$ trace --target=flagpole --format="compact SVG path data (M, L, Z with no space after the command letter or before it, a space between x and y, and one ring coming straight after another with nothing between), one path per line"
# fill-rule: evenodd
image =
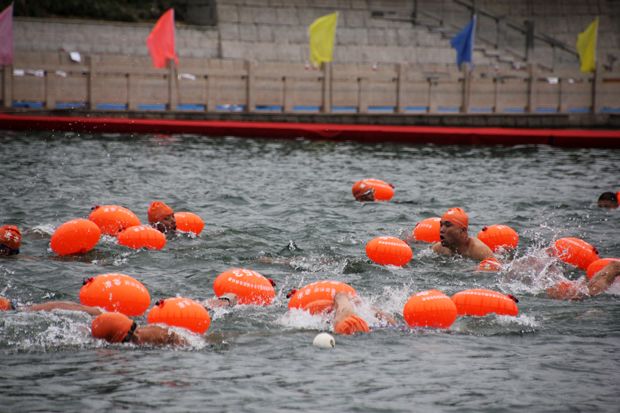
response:
M169 95L168 110L172 111L176 109L178 102L179 85L179 81L174 60L172 59L168 59L168 93Z
M597 95L602 85L602 79L601 66L599 62L598 55L598 25L597 23L595 37L596 40L594 54L595 62L595 66L593 74L592 85L592 111L594 115L599 112L599 99L597 99ZM595 17L598 21L599 16Z

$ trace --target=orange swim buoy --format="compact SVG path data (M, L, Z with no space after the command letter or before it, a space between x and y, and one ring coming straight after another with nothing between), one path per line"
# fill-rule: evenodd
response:
M288 309L299 309L307 311L311 314L316 314L332 310L333 300L336 293L346 293L352 297L357 295L355 289L349 285L343 282L328 280L324 280L311 283L294 292L288 304Z
M115 205L104 205L102 206L95 206L88 219L96 224L100 229L103 234L115 236L120 232L132 226L140 225L140 221L136 215L130 210L121 206Z
M369 241L366 245L366 255L374 262L381 265L386 265L403 266L411 260L413 256L413 251L405 242L395 237L381 236L383 237L377 237Z
M431 217L423 220L417 223L412 232L413 238L417 241L421 241L431 243L440 242L440 224L441 218L437 217Z
M267 305L271 304L275 297L275 291L271 281L257 272L252 270L239 268L232 268L218 275L214 281L213 288L215 293L218 297L227 293L233 293L237 295L238 304L244 304Z
M363 192L369 189L374 189L374 201L387 201L391 200L394 195L394 187L390 184L384 181L378 179L368 178L355 182L352 187L352 193L355 195L357 193Z
M174 214L176 225L177 230L185 232L191 232L199 236L205 225L203 220L197 215L193 213L189 212L176 212Z
M451 298L457 307L457 316L485 316L492 313L499 315L505 315L514 316L518 315L518 308L516 304L515 299L499 292L485 289L468 289L454 294Z
M455 304L449 297L439 290L428 290L412 295L405 305L403 311L403 316L410 327L419 327L448 328L453 324L457 316L457 309Z
M616 258L603 258L594 261L587 266L586 273L588 279L591 279L594 275L605 267L611 262L616 261L620 261L620 259Z
M496 272L501 270L501 263L495 258L487 258L480 262L477 268L478 271L489 272Z
M599 259L598 252L595 247L581 239L577 238L570 237L559 239L555 242L552 251L558 258L567 263L585 270L593 262Z
M92 250L99 240L101 235L101 231L95 223L85 219L75 219L64 223L58 227L52 235L50 245L52 250L57 254L61 256L84 253Z
M139 225L128 228L120 233L118 235L118 244L126 246L135 249L145 248L150 249L160 250L166 245L166 239L164 234L157 230L147 225Z
M516 249L518 244L519 238L518 233L510 227L506 225L491 225L483 227L481 231L477 234L477 238L489 247L493 252L497 252L500 248L509 249Z
M130 276L124 274L114 273L102 274L85 280L79 294L80 303L84 305L100 307L112 312L119 312L129 316L140 316L146 311L150 304L150 296L148 291L142 283Z
M199 334L204 334L209 328L211 321L210 317L206 309L199 303L191 299L179 297L175 297L157 301L155 305L149 312L147 316L147 321L149 324L156 323L162 323L171 326L184 328Z

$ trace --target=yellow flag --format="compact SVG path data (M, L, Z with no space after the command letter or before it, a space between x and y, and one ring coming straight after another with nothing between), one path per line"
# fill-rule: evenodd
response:
M599 19L597 17L587 28L586 30L578 35L577 41L577 45L576 45L580 60L580 68L581 72L593 72L596 68L596 58L597 36Z
M309 26L308 33L309 33L310 59L313 65L317 67L323 62L331 62L333 58L333 53L338 13L337 12L323 16L317 19Z

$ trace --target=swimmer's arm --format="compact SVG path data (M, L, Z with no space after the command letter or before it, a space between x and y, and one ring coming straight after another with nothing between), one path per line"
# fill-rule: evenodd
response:
M616 277L620 276L620 262L612 262L606 266L598 272L588 281L587 286L590 295L595 296L600 294L609 288L610 285L615 281Z
M53 301L45 303L31 305L24 308L23 311L30 312L43 311L62 310L84 312L90 315L95 316L102 314L102 310L96 307L87 306L79 304L74 302L68 301Z
M391 314L384 311L380 309L373 307L373 309L375 312L375 316L378 320L383 321L387 324L391 326L397 325L396 324L396 320Z
M566 282L559 283L554 286L547 289L546 292L549 298L555 299L566 300L581 300L588 297L588 294L584 293L582 288L583 284L578 281L568 281Z
M187 345L187 341L182 337L167 328L154 325L148 325L146 326L138 327L132 338L132 342L139 345L165 345L182 346Z
M209 310L212 310L216 308L221 308L232 307L237 304L237 298L236 294L232 293L226 293L221 296L210 299L204 300L200 303Z

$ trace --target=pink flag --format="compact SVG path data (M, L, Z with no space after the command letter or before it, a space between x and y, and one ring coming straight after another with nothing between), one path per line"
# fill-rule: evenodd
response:
M154 67L159 68L165 68L168 59L173 59L178 65L178 58L175 51L174 11L173 9L170 9L162 15L149 35L146 42Z
M10 4L5 10L0 13L0 65L9 65L13 63L13 4Z

